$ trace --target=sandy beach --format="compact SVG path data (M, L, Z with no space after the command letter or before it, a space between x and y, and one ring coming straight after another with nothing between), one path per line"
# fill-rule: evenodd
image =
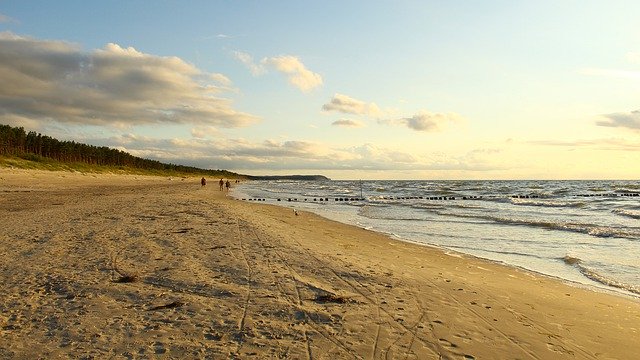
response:
M0 169L0 359L109 359L184 358L395 359L635 359L640 353L640 300L568 285L555 279L485 261L399 241L380 234L330 221L309 213L259 203L234 200L219 190L215 179L209 179L209 185L201 188L199 178L177 178Z

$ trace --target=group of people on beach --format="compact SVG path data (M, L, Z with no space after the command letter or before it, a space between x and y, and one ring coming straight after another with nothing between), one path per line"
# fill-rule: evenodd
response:
M226 186L226 190L229 191L231 184L229 180L227 178L226 183L222 177L219 181L219 183L220 191L224 191L223 190ZM203 187L207 184L207 180L203 177L201 179L201 186ZM236 180L236 183L238 183L238 180Z

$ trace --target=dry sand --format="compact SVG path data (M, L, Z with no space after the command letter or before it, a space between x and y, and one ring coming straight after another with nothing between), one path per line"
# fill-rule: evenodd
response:
M632 359L640 354L640 301L570 286L556 280L469 257L448 255L436 249L395 241L386 236L330 221L302 211L298 217L290 209L229 199L219 191L215 179L202 189L198 179L177 179L0 169L0 358L32 359L73 358L148 358L431 359Z

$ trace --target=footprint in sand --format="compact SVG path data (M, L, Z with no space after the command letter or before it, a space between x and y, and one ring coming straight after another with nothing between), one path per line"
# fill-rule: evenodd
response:
M155 349L154 350L155 354L160 355L158 354L163 354L167 351L162 342L155 342L153 345Z
M439 341L443 346L451 348L457 348L458 346L454 343L451 342L446 339L442 338L440 338Z
M205 333L204 336L205 339L209 340L218 341L222 339L222 335L218 333Z

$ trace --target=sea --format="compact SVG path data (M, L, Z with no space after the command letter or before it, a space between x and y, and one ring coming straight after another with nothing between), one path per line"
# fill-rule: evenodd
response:
M389 235L403 241L438 247L453 253L462 253L506 264L564 280L573 284L640 298L640 181L385 181L375 180L337 181L331 180L315 181L274 180L245 182L233 189L232 195L239 200L262 202L312 212L327 218Z

